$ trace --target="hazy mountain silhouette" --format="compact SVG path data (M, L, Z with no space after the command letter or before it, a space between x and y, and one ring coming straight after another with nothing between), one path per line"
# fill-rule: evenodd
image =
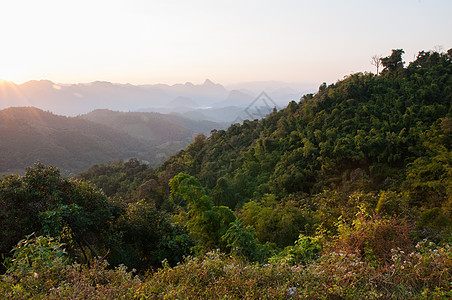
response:
M211 108L199 109L187 111L182 114L181 115L194 120L204 120L216 122L221 122L221 123L225 129L234 121L240 116L244 115L244 108L236 106L227 106L229 107Z
M255 98L253 95L242 91L237 90L234 90L230 91L226 99L220 102L215 104L216 107L223 107L232 106L245 107L249 105Z
M199 108L200 106L197 102L192 99L188 97L180 96L176 97L176 98L169 102L167 106L177 110L175 111L182 111Z
M155 105L162 105L173 98L157 88L144 88L139 86L127 85L119 85L106 82L96 82L85 84L60 85L46 80L40 81L29 81L20 85L12 83L5 83L0 86L0 108L24 106L32 106L58 114L70 116L86 113L95 109L106 108L117 110L123 110L127 111Z
M316 91L319 84L307 83L303 84L299 83L292 83L277 81L255 81L253 82L246 82L234 84L227 85L225 88L229 90L237 90L246 94L253 95L255 97L264 91L271 97L273 101L281 107L285 106L292 100L298 101L300 97L308 93L312 93Z
M115 128L123 131L134 137L154 142L159 144L171 141L192 142L193 136L201 133L205 134L209 134L212 129L216 129L221 126L215 122L205 121L197 121L173 114L163 114L152 112L119 112L103 109L105 110L96 110L87 114L79 116L79 118Z
M188 97L194 100L198 103L204 106L208 106L217 101L224 99L228 95L228 91L220 84L216 84L207 78L202 85L195 85L189 82L182 84L176 84L171 86L167 85L156 85L162 90L169 94L177 94L177 96L183 96Z
M234 85L232 90L207 79L203 84L194 84L190 83L170 85L163 84L147 85L115 84L109 82L99 81L90 83L72 84L59 84L46 80L32 80L19 85L6 81L0 81L0 109L11 107L32 106L61 115L74 116L87 113L97 109L108 109L116 111L139 111L169 113L174 112L185 113L192 110L196 112L187 114L187 116L197 114L199 118L206 114L206 120L231 122L235 117L229 118L212 119L216 114L205 110L211 108L218 109L233 106L245 108L261 92L267 88L268 94L282 107L290 101L299 99L306 91L302 84L298 90L296 84L285 84L280 82L248 83Z

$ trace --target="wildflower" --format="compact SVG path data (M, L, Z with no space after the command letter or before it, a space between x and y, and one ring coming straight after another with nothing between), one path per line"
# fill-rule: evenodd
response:
M288 288L287 296L288 294L288 296L292 296L296 294L296 289L297 291L296 287L292 287Z

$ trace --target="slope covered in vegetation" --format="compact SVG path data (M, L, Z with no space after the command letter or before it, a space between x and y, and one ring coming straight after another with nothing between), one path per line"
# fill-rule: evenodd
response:
M115 112L107 110L99 110L77 117L66 117L57 115L32 107L15 107L6 109L0 111L0 174L9 174L22 171L24 167L29 166L39 160L47 164L58 166L64 173L73 175L85 170L95 163L107 163L134 157L146 161L155 166L193 141L193 136L198 133L207 132L216 127L217 123L204 121L193 121L179 116L150 113Z
M289 240L277 242L282 246L292 243L300 231L315 222L326 223L344 213L355 214L360 200L351 200L348 196L356 192L368 195L369 208L378 209L388 214L399 214L405 209L415 209L417 214L431 215L440 220L451 219L451 105L452 98L451 53L420 52L417 59L404 68L401 56L402 52L398 50L384 60L384 69L381 75L356 73L330 86L322 85L316 95L305 95L299 103L291 102L286 109L273 113L263 120L245 121L242 125L234 124L227 130L213 131L210 137L198 136L192 144L157 168L141 174L142 184L125 197L138 199L145 198L158 208L173 211L174 205L168 195L168 181L182 171L197 178L216 204L239 210L247 224L258 228L269 226L259 223L271 220L264 211L270 210L276 219L287 218L288 211L299 211L290 223L299 226L286 231L295 233ZM102 187L108 183L108 178L97 176L113 167L97 166L81 175ZM122 171L109 177L121 182L117 177ZM287 236L282 232L274 231L277 236Z
M218 128L219 124L208 121L196 121L174 114L165 114L146 112L122 112L103 109L103 110L99 109L77 117L83 119L118 129L125 132L134 137L146 140L151 141L158 145L170 142L184 142L184 147L193 140L192 136L195 134L207 133L214 128Z
M38 160L58 166L67 173L75 173L86 169L95 162L107 162L130 157L141 156L142 152L146 152L150 150L151 145L142 142L121 131L84 120L60 116L31 107L19 107L0 110L0 137L1 141L0 148L0 173L10 173L31 165Z
M22 177L13 175L5 177L0 181L2 252L7 253L23 235L36 233L17 244L12 257L5 259L5 272L0 282L0 292L9 297L84 298L212 298L251 299L272 298L351 299L450 298L452 277L452 158L451 147L452 115L452 49L446 53L420 52L416 60L404 67L401 49L380 60L384 68L380 75L356 73L330 86L322 85L316 95L308 95L263 119L233 125L227 130L213 131L209 137L199 135L192 144L154 170L136 160L110 165L95 165L76 179L63 179L55 169L38 164ZM122 267L108 269L105 260L115 267L122 263L138 270L138 278ZM15 220L22 220L19 226L13 226Z

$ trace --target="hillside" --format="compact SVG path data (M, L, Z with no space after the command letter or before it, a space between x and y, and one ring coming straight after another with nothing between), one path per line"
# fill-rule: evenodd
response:
M239 211L245 223L254 226L261 242L271 241L283 246L291 244L305 227L314 228L322 223L332 225L333 220L342 214L353 215L361 204L375 210L378 202L381 210L387 200L380 193L394 193L405 197L394 199L387 213L398 214L408 207L418 216L423 214L432 219L424 219L426 223L449 219L445 224L451 224L451 149L452 53L420 52L416 60L403 68L402 50L395 50L392 55L382 59L384 69L380 75L357 73L333 84L320 86L318 93L305 95L298 103L292 101L288 107L261 120L245 121L242 125L234 124L226 130L214 131L210 137L198 136L192 144L146 175L141 175L143 185L127 197L146 198L159 208L174 209L168 197L168 181L181 172L194 176L204 186L216 205L224 205ZM296 206L290 228L285 228L283 214L289 204ZM95 169L81 174L85 178L98 183ZM367 196L360 200L351 200L350 195L357 192ZM266 214L269 208L275 213L272 217Z
M104 109L102 110L96 110L78 117L79 118L101 124L121 130L136 138L152 141L157 144L161 144L174 141L183 142L191 142L193 139L193 135L202 134L209 134L212 129L221 127L218 123L207 121L196 121L180 116L172 114L147 113L143 112L116 112Z
M5 275L0 275L0 295L26 299L29 295L90 298L264 299L451 299L452 290L452 49L447 52L420 52L415 60L406 66L402 60L403 50L397 48L390 56L381 58L381 74L355 73L331 85L322 84L316 94L309 94L262 119L232 125L226 130L214 130L209 137L198 135L192 143L155 169L134 159L112 164L96 164L76 178L62 177L56 168L37 163L22 176L10 175L0 179L0 251L4 257ZM41 118L49 116L39 111Z
M152 113L124 113L101 110L75 118L60 116L31 107L11 108L0 111L0 173L9 173L22 172L24 167L33 165L38 160L44 163L57 166L66 174L75 174L85 170L95 163L106 163L119 160L126 160L133 157L143 160L155 165L163 159L185 147L193 140L193 135L198 133L207 132L216 127L216 123L190 120L182 117Z
M31 165L38 160L44 163L58 166L66 173L80 172L96 162L106 162L133 157L145 158L152 149L150 144L139 140L121 131L84 120L60 116L31 107L25 108L10 108L0 111L0 154L0 173L11 173Z
M441 147L450 151L452 84L450 54L427 53L421 52L416 60L406 68L402 67L401 53L395 52L388 59L381 75L356 73L330 86L322 85L316 95L305 95L299 103L291 102L286 109L274 113L262 120L245 121L243 125L233 125L226 131L217 131L208 138L198 137L194 143L162 165L157 172L167 172L177 162L179 170L195 176L209 189L215 192L220 181L227 185L234 194L235 204L224 198L216 199L221 203L233 207L237 204L260 198L267 194L273 194L279 199L301 193L317 193L327 188L351 191L359 181L360 188L365 190L398 189L402 186L423 158L425 162L440 154Z

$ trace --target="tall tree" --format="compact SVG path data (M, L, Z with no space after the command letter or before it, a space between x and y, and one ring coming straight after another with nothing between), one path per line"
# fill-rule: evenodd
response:
M178 198L183 198L187 203L189 219L187 223L191 236L200 243L200 248L214 249L219 247L224 248L224 243L220 237L225 234L231 224L236 218L232 211L227 206L214 206L212 200L207 194L205 190L196 178L187 174L181 173L170 180L171 194L172 201L177 201Z
M389 72L391 73L399 70L403 68L404 63L402 59L402 55L405 53L404 50L400 49L393 49L391 55L387 57L381 58L381 62L383 66L384 67L383 72Z

